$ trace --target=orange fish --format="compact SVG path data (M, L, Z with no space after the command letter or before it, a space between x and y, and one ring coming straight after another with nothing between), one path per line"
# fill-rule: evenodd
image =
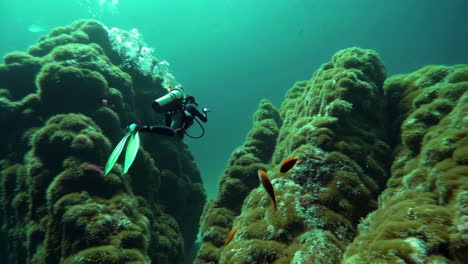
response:
M275 194L273 186L268 176L264 170L260 169L258 171L258 176L260 181L267 192L273 201L274 211L275 213L277 210L277 203Z
M234 226L231 231L227 237L225 241L224 246L228 245L233 238L236 233L238 229L238 226Z
M285 173L289 171L297 162L302 160L303 159L292 157L288 158L281 164L280 171L281 173Z

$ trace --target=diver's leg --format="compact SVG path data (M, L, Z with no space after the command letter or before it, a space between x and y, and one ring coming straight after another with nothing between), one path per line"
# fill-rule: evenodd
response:
M168 113L166 113L165 116L165 125L169 127L172 121L172 115Z
M164 135L168 136L172 136L176 135L176 132L172 129L168 127L162 126L153 126L142 125L138 126L138 131L144 132L155 133Z
M184 117L184 113L181 111L177 111L179 112L174 113L172 117L172 121L170 127L174 132L176 134L177 134L181 137L183 137L185 129L186 129L185 124Z
M184 115L182 111L177 111L179 112L174 113L172 117L172 121L170 127L170 128L174 130L178 130L183 129L184 123Z

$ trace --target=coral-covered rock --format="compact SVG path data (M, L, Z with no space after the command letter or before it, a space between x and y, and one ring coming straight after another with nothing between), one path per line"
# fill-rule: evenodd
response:
M132 89L132 79L129 74L126 73L119 68L110 61L102 47L94 43L88 44L71 43L56 47L45 57L43 59L43 64L54 63L58 63L64 66L77 66L81 69L86 69L91 71L100 73L106 80L109 86L117 88L120 91L125 95L130 95L134 93Z
M88 113L94 110L103 103L101 101L108 89L107 82L105 78L100 73L72 66L63 66L59 64L49 64L43 67L37 78L37 85L39 89L39 97L43 105L43 109L45 113L57 113L79 112Z
M252 189L258 185L258 181L256 176L258 168L265 168L267 163L271 160L272 155L281 122L278 110L267 100L262 100L259 105L258 109L254 115L254 125L248 135L245 143L233 152L229 161L229 166L224 172L219 184L219 193L217 197L206 205L202 216L201 231L203 244L202 244L197 256L196 263L244 263L237 259L231 262L230 257L221 257L223 244L226 237L233 226L233 222L237 216L241 213L241 207L244 200Z
M401 131L400 136L395 139L398 143L395 159L392 166L392 175L379 200L379 208L360 223L359 235L347 249L344 263L386 263L390 262L427 263L433 262L448 263L454 262L461 263L467 259L468 245L465 225L468 201L468 167L466 162L468 139L468 83L465 77L468 72L468 66L457 65L452 67L444 66L427 66L413 73L394 76L385 82L385 91L392 102L390 110L394 114L393 131Z
M163 124L163 116L151 111L151 101L167 92L162 86L163 77L152 71L157 61L141 38L137 39L134 48L109 38L110 30L96 20L80 20L69 26L54 29L26 52L14 52L4 56L4 64L0 65L0 121L9 129L2 129L0 134L5 142L0 149L2 184L1 224L6 236L0 235L0 241L6 241L8 256L2 252L0 260L14 263L183 263L185 251L190 248L195 239L205 196L199 171L187 146L178 138L169 138L157 135L143 136L138 155L129 173L120 177L121 167L118 163L107 177L103 177L103 167L112 149L126 133L125 127L132 123ZM140 54L134 50L146 50L144 59L148 62L144 69L135 64L126 63L129 54L138 62ZM112 32L112 37L132 35L123 30Z
M31 93L35 92L36 88L34 83L36 75L40 69L41 65L41 60L26 53L22 52L12 52L3 57L4 64L0 66L0 87L8 89L10 94L10 99L17 100Z
M309 81L298 82L288 91L279 114L263 101L257 112L255 123L244 145L234 152L225 173L221 178L218 196L205 207L202 228L202 245L195 263L338 263L347 245L354 238L359 219L377 207L376 199L388 176L387 172L390 150L385 129L386 114L382 86L385 75L383 66L376 52L355 48L337 52L330 63L324 64ZM270 197L262 186L258 187L257 172L259 168L267 169L278 203L278 211L274 210ZM278 172L282 161L290 157L302 158L291 171L283 173ZM223 242L234 225L238 229L231 243L223 247Z
M11 263L21 263L27 258L39 263L60 263L62 258L71 263L82 263L82 261L105 263L122 263L140 260L146 262L152 260L178 263L182 261L183 244L178 224L172 216L160 212L159 205L145 203L144 199L135 197L128 186L129 182L113 173L103 178L103 169L96 164L102 164L110 151L110 143L91 119L80 114L56 115L46 122L46 126L36 131L32 140L32 150L27 157L25 166L4 164L2 190L4 190L3 209L9 216L2 220L9 228L13 252L10 256ZM156 248L160 252L151 256L147 254L149 248ZM28 230L24 233L17 233L22 227L28 225ZM14 221L12 217L21 218L21 221ZM29 252L20 258L20 252ZM126 254L126 250L131 250L133 254ZM26 240L26 244L18 243ZM165 248L168 244L172 249ZM162 243L165 236L167 241Z
M35 110L40 103L36 95L28 95L18 102L12 101L5 97L0 97L0 122L4 125L4 129L0 129L0 136L4 141L0 150L0 157L8 157L9 160L13 162L21 162L25 153L29 148L31 133L38 126L42 125L41 117L36 110Z
M108 51L110 51L110 45L107 31L104 25L94 20L79 20L69 26L54 28L48 35L40 37L38 44L34 45L30 47L28 53L37 57L43 57L53 50L55 47L72 43L84 43L82 44L96 43Z

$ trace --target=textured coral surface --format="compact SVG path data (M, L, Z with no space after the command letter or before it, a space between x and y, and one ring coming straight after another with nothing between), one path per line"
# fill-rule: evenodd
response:
M389 110L393 119L393 126L396 143L391 171L391 176L386 189L379 198L379 208L360 223L359 235L346 251L344 263L465 263L468 258L468 124L468 66L457 65L452 67L442 66L427 66L413 73L394 76L385 81L385 93L390 98Z
M261 101L253 117L253 125L243 144L234 150L220 179L218 195L206 204L200 175L187 146L180 140L156 135L144 136L137 158L128 175L120 176L121 168L118 164L108 177L102 177L102 167L114 146L125 133L124 127L131 122L161 123L164 118L148 110L151 100L163 94L161 75L152 69L159 64L147 52L135 33L108 29L96 21L79 21L69 26L55 29L27 51L6 54L0 67L0 122L15 129L1 129L0 134L5 143L0 147L2 228L0 242L5 243L0 260L15 263L181 263L199 231L198 252L194 263L227 264L273 263L278 264L331 263L361 264L372 263L467 263L468 245L468 65L426 66L412 73L386 77L384 65L375 51L358 48L340 50L308 80L296 82L288 91L279 109L266 99ZM278 210L258 177L258 169L265 170L274 189ZM280 172L281 163L289 157L301 158L288 172ZM131 51L115 43L121 38L128 40L139 49Z
M199 218L205 201L205 196L199 172L187 147L179 138L170 138L158 135L142 136L143 143L133 166L128 174L120 177L121 169L118 164L109 175L104 177L102 168L114 147L125 133L125 127L132 122L156 124L162 123L163 117L152 112L150 105L152 100L164 94L161 76L133 66L132 61L137 60L151 68L159 64L154 57L136 52L146 50L143 42L133 38L133 50L112 39L117 33L124 39L131 36L130 32L110 30L95 20L80 20L69 26L54 29L26 52L15 52L5 55L0 66L0 122L8 127L0 132L5 144L0 148L2 225L4 233L5 249L0 259L6 263L182 263L196 236Z
M427 66L411 74L392 76L387 81L383 65L375 51L350 48L335 53L331 62L324 64L315 72L310 80L297 82L287 93L279 111L269 106L277 126L270 126L270 134L260 124L259 113L265 112L265 101L260 104L253 126L245 143L234 152L219 185L220 194L205 207L202 219L202 243L195 263L451 263L462 263L467 259L468 213L467 207L468 193L467 154L468 67L462 65L448 66ZM275 213L270 197L257 179L257 168L266 170L275 189L279 209ZM282 161L290 157L302 158L289 172L281 173L279 169ZM272 142L252 150L253 135L265 130L261 138ZM232 229L236 231L228 244L223 243Z
M385 76L383 66L375 52L356 48L339 51L329 63L324 64L308 81L297 82L288 92L279 112L272 107L265 108L265 102L261 103L255 117L254 125L244 145L235 150L227 169L220 182L220 195L206 205L202 220L202 244L196 263L338 263L346 247L354 238L359 219L377 207L376 199L388 176L390 149L385 124L385 103L382 87ZM279 206L276 214L269 197L256 178L258 168L264 168L272 180ZM279 166L284 159L294 156L303 159L289 173L279 173ZM239 227L232 242L224 247L223 243L232 226ZM259 139L269 139L265 143L252 148ZM249 185L248 193L241 186ZM239 191L245 193L239 201ZM262 120L259 116L273 120Z

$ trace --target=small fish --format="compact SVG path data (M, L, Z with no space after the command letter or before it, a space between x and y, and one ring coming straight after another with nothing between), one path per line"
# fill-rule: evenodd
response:
M285 173L289 171L297 162L302 160L303 159L292 157L288 158L281 164L280 171L281 173Z
M258 171L258 176L260 181L267 192L273 201L274 211L275 213L277 210L277 203L275 194L273 186L268 176L264 170L260 169Z
M30 24L28 27L28 31L32 33L39 33L47 31L45 30L47 29L42 26L37 24Z
M231 241L236 233L238 229L238 226L234 226L231 231L227 237L225 241L224 246L228 245Z
M105 174L104 173L103 167L98 166L94 164L85 162L80 165L80 169L81 168L86 171L96 172L101 175Z
M115 106L115 104L111 104L107 99L102 99L101 101L103 106L109 107L110 108L114 108Z
M304 29L302 28L298 30L298 36L302 36L304 32Z

